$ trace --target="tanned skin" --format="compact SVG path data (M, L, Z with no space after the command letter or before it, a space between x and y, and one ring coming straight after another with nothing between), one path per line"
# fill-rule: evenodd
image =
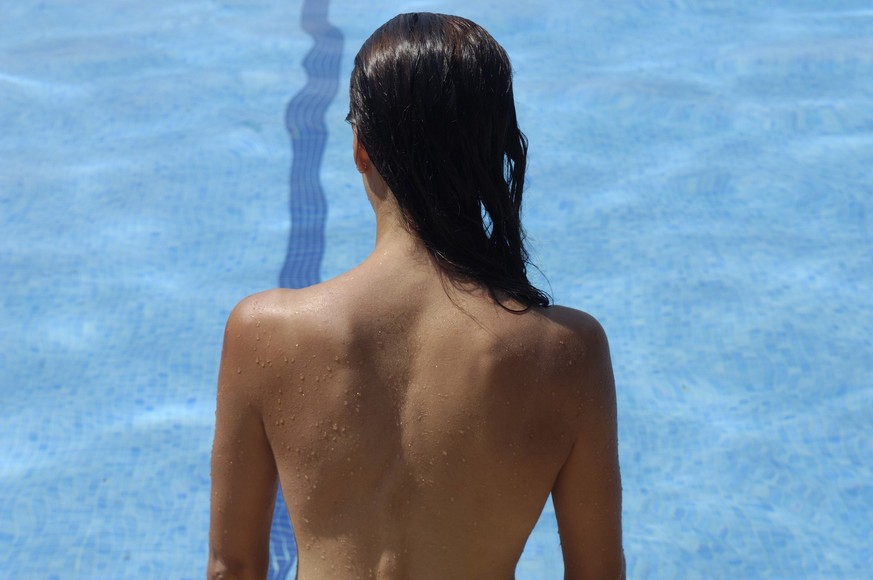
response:
M446 275L406 225L388 188L356 139L353 154L378 221L375 250L361 265L339 277L302 290L277 289L247 297L232 311L227 324L219 376L212 472L209 578L266 578L269 556L269 536L277 485L281 485L297 540L299 580L390 579L512 579L519 557L549 494L553 494L567 579L624 578L621 526L621 486L618 459L615 390L606 336L597 321L581 311L556 306L513 313L495 303L484 287ZM507 307L522 309L509 299Z

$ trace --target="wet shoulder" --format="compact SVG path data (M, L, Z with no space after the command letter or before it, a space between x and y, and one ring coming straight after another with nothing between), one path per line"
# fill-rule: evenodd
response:
M302 338L322 333L339 320L339 314L343 309L336 306L337 297L324 285L317 285L303 289L290 289L278 288L256 293L246 297L235 306L229 318L229 325L236 329L250 331L250 336L259 340L263 334L269 336L271 332L280 336L295 334Z
M548 333L557 343L568 355L574 358L584 358L593 351L606 347L607 340L605 332L598 320L588 313L568 307L558 306L551 306L540 311L547 322Z
M555 380L567 385L575 396L589 397L595 394L591 391L611 387L612 373L607 336L602 326L596 318L582 311L562 306L553 306L539 311L542 317L543 333L546 338L543 342L544 351L540 355L547 361Z
M299 360L329 350L335 350L335 345L343 342L348 324L342 317L343 308L331 307L331 300L322 289L307 288L299 290L289 289L274 289L250 295L239 302L230 314L225 332L225 351L236 351L243 362L254 370L259 366L265 369L279 361L284 362L293 358Z

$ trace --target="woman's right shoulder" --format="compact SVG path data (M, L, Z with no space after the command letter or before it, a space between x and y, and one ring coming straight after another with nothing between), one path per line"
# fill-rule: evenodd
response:
M552 306L541 310L546 320L544 323L547 328L544 344L546 351L541 353L554 375L556 381L567 386L573 397L587 399L613 396L614 386L610 351L605 329L595 317L585 312L571 308L559 306Z
M604 328L596 318L586 312L565 306L554 305L540 310L546 319L551 332L556 338L560 344L571 345L583 350L607 347L608 343Z

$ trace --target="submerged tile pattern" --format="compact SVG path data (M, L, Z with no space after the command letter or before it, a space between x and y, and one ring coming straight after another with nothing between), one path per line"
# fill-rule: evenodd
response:
M327 202L320 179L321 164L327 139L327 128L324 118L327 108L336 95L339 83L339 67L343 46L342 32L327 21L329 0L306 0L301 8L300 25L313 39L313 46L302 62L307 74L306 84L290 101L286 109L285 122L292 145L289 197L290 221L288 246L284 264L279 276L279 286L287 288L303 288L320 282L320 272L325 243L324 232L327 210ZM296 543L281 489L278 493L271 533L270 580L296 577L295 567L297 552Z
M618 382L627 561L631 577L855 578L869 576L873 472L873 338L873 236L870 168L873 156L873 16L860 3L593 3L464 2L444 0L427 9L464 14L485 25L513 57L520 120L532 143L525 212L533 253L559 302L587 310L602 320L611 340ZM302 60L313 45L297 23L303 3L120 2L111 12L89 0L75 3L16 2L3 7L0 28L0 330L0 562L9 578L201 577L205 563L214 386L223 322L236 299L274 285L288 243L288 137L281 118L288 100L307 83ZM372 239L371 213L351 163L344 96L337 97L325 112L327 138L320 176L328 207L322 279L360 261ZM379 23L418 4L334 2L328 18L347 38L338 76L344 85L355 50ZM548 506L517 569L521 579L559 578L561 562L554 519Z

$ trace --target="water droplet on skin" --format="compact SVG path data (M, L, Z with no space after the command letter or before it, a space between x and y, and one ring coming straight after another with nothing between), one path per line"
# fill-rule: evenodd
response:
M299 343L295 343L295 348L298 348L299 347Z
M255 363L258 364L260 363L260 360L258 356L256 356L255 359Z
M300 381L304 381L305 380L305 376L302 374L300 374L299 377Z
M283 355L283 358L286 365L288 362L288 360L287 356Z
M445 457L446 456L448 455L448 452L445 450L443 450L442 453Z
M337 431L338 429L338 425L337 423L333 423L332 425L332 429L333 431Z
M241 368L238 367L237 372L237 374L241 374Z
M260 339L259 333L256 333L255 339L257 340L255 341L259 341Z
M260 320L258 320L260 319L256 320L256 327L259 327L260 325Z

